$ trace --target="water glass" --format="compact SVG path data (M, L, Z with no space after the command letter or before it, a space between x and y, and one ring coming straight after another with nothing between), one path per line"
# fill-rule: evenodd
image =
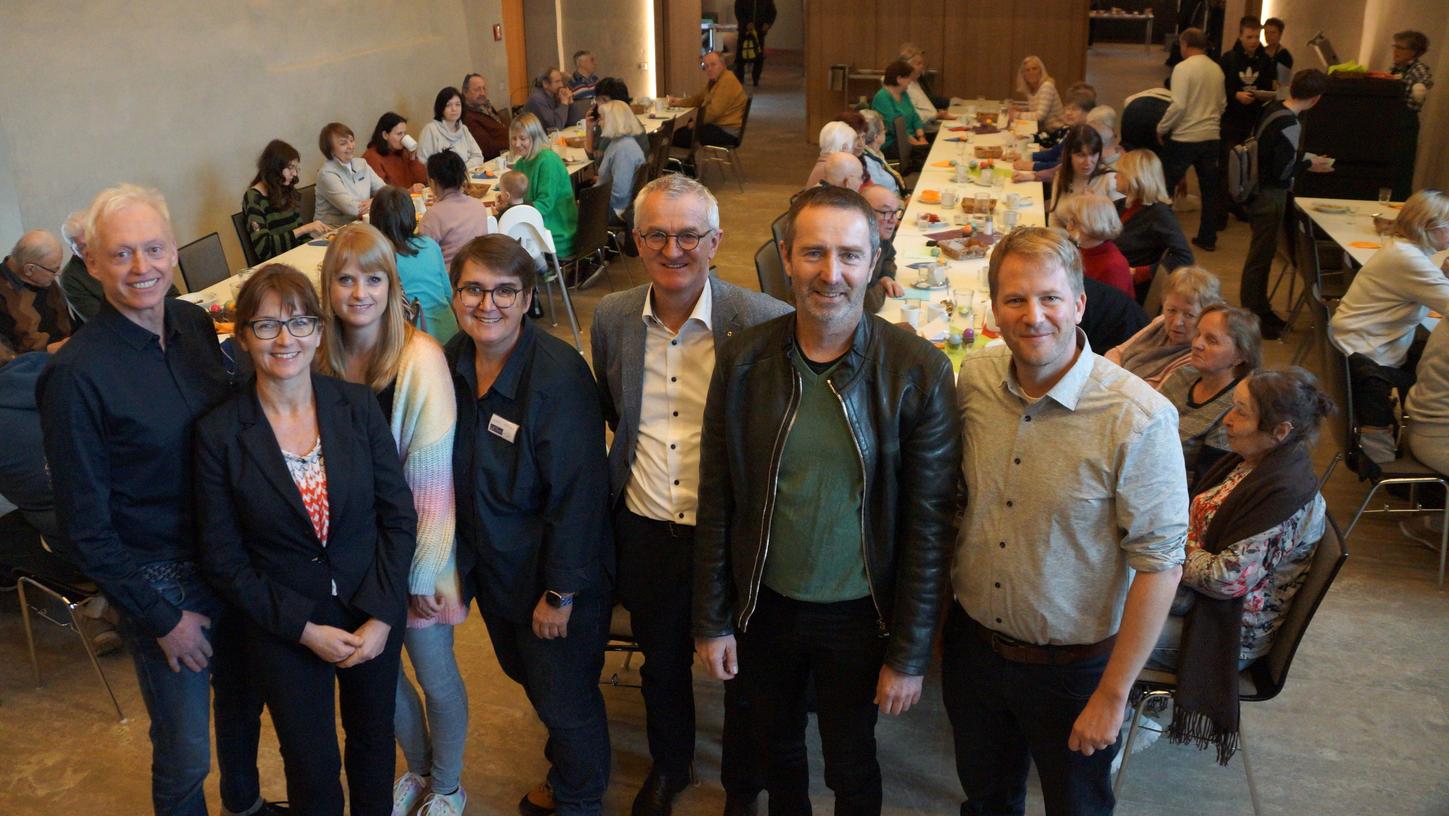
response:
M1391 201L1392 193L1392 189L1388 187L1380 187L1378 190L1378 195L1377 199L1380 204L1386 204Z

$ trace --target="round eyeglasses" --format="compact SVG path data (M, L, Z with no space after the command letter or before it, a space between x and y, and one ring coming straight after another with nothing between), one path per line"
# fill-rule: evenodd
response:
M489 289L472 283L456 287L454 291L462 305L468 308L473 308L481 304L485 295L491 295L495 307L502 309L510 308L514 304L522 290L517 286L503 285Z
M296 316L285 320L266 318L248 321L247 325L255 338L262 340L274 339L279 335L284 324L291 337L302 338L312 335L320 323L320 318L313 316Z
M711 229L703 233L687 232L672 234L657 230L641 233L637 233L641 242L650 249L654 251L663 251L672 237L680 250L686 252L692 251L697 248L703 239L716 231Z

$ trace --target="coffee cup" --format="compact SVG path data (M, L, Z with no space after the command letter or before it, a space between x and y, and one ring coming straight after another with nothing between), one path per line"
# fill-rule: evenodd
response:
M1020 194L1013 192L1006 194L1005 199L1007 208L1015 210L1020 202Z
M927 272L927 280L930 286L941 286L945 284L947 279L947 268L945 264L937 263L932 266Z
M416 151L418 147L418 142L409 134L404 134L401 141L404 148L409 151Z
M1019 222L1019 214L1017 210L1013 209L1008 209L1002 214L1003 225L1003 229L1008 232L1016 228Z
M941 192L941 206L948 209L956 207L959 199L957 191L949 188Z
M902 321L917 329L922 325L922 315L921 308L917 305L902 305L901 310L901 317Z
M656 113L661 115L664 114L668 107L668 98L660 98L655 100L655 109Z

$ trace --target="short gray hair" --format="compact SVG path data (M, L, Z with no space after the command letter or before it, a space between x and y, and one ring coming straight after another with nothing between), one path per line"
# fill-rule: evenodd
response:
M878 112L873 109L868 108L860 111L859 112L866 122L866 127L862 136L866 144L870 144L884 132L885 128L883 117Z
M824 157L834 152L845 152L854 154L856 141L860 136L849 124L839 121L833 121L825 124L820 131L819 137L820 157Z
M11 250L11 255L15 263L22 269L29 263L45 268L44 260L53 253L60 254L64 251L61 243L54 234L41 228L24 233Z
M1008 256L1015 255L1036 259L1057 266L1065 272L1073 295L1079 297L1084 294L1083 271L1083 262L1079 251L1066 235L1057 230L1044 227L1020 227L1007 234L998 241L990 256L988 268L988 282L989 294L994 302L998 291L1000 269Z
M1185 266L1176 269L1169 273L1164 285L1162 293L1164 297L1173 294L1193 300L1200 309L1223 302L1220 279L1214 274L1201 266Z
M1105 196L1091 193L1087 193L1069 197L1057 207L1055 214L1063 226L1070 228L1074 227L1089 239L1108 241L1116 239L1122 233L1122 223L1111 200Z
M611 100L598 105L598 109L600 121L600 135L605 138L612 139L642 135L644 131L643 126L628 104L620 100Z
M717 200L706 186L682 174L669 174L661 176L645 185L635 198L634 209L636 220L644 202L651 194L657 193L668 199L676 199L693 196L703 201L706 206L706 221L709 228L716 231L720 228L719 206Z
M162 218L169 238L175 243L168 207L163 196L158 190L129 183L123 183L114 187L104 189L93 199L84 216L84 241L88 246L94 244L99 224L106 218L130 206L138 204L148 206Z
M78 243L83 244L86 218L86 210L78 210L71 213L66 219L61 228L62 237L74 252Z

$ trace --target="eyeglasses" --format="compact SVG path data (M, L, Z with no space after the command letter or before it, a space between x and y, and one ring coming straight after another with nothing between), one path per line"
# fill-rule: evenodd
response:
M898 219L904 212L903 208L888 209L884 208L882 209L874 209L874 211L881 219L890 220Z
M50 268L35 262L28 262L27 266L33 266L42 270L52 276L58 276L60 273L59 268L55 269Z
M505 285L492 288L485 288L475 284L466 284L455 288L455 292L459 300L465 307L472 308L482 303L485 295L491 295L495 308L504 309L513 306L522 290L515 286Z
M636 233L645 245L653 251L660 251L664 250L670 239L674 239L679 249L685 252L692 251L697 248L702 240L716 230L711 229L702 234L691 232L672 234L657 230L644 233Z
M291 337L300 338L311 336L316 330L320 322L320 318L313 316L296 316L285 320L266 318L249 321L245 324L250 327L251 331L255 338L265 340L277 338L284 324Z

